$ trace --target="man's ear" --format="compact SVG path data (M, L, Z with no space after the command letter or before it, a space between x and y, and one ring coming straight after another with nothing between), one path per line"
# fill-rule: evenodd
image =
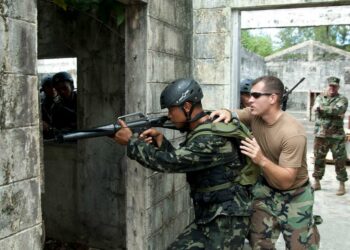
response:
M183 106L183 109L187 112L189 112L191 110L192 104L191 102L185 102Z
M278 100L279 96L276 94L272 94L270 97L270 101L271 99L270 103L273 104L278 102Z

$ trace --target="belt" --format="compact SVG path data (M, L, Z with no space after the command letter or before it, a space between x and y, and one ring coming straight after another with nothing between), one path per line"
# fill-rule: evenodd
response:
M217 191L230 188L231 187L236 183L232 182L228 182L226 183L220 184L215 186L203 188L200 188L196 189L196 192L210 192Z
M300 186L292 189L282 190L278 189L274 187L271 187L264 177L261 177L262 180L261 183L267 186L272 189L276 190L280 192L289 191L304 187L307 187L305 186L309 185L310 181L309 183L309 179L307 179L307 181Z

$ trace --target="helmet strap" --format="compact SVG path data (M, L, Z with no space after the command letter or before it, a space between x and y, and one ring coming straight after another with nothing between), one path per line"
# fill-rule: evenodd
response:
M197 103L192 103L191 107L188 113L186 113L186 111L183 105L182 107L181 107L184 114L185 114L186 118L186 123L189 123L194 122L205 116L207 114L203 111L202 111L196 115L192 118L191 118L194 108L196 104Z
M207 115L203 110L202 112L201 112L196 115L191 119L187 122L191 123L189 122L194 122L198 120Z
M190 123L194 122L198 120L207 115L208 114L203 111L202 111L194 116L195 117L191 118L193 111L197 103L192 103L190 110L187 113L186 110L184 107L184 105L181 106L181 108L186 118L186 122L185 120L184 125L180 130L181 133L190 131Z

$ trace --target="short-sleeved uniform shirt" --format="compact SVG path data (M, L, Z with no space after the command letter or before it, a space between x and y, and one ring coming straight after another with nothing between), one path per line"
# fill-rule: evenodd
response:
M306 144L307 142L305 129L296 119L287 113L284 112L274 124L270 125L265 122L261 117L252 115L249 108L237 111L237 115L242 122L251 128L253 135L256 139L264 155L274 163L282 167L298 168L297 175L294 183L290 189L294 189L303 185L308 179L308 175L306 157L307 148Z

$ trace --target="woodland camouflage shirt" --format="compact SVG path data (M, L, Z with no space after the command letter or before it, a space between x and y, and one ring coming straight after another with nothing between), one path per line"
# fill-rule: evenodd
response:
M339 95L332 97L318 95L315 101L315 105L320 107L321 111L316 111L316 119L314 133L316 137L343 139L345 135L343 125L344 127L343 119L348 106L348 100L345 96Z
M197 192L197 184L201 182L201 185L207 183L210 187L210 176L214 175L223 168L228 167L232 169L241 167L239 161L232 152L235 150L228 139L217 135L201 135L188 142L188 139L180 145L179 149L175 149L165 137L160 148L154 146L146 143L134 137L130 138L127 148L127 155L132 159L137 161L145 167L156 171L170 173L186 173L187 178L191 191L191 195L194 205L196 223L200 224L204 224L209 222L220 215L241 216L249 216L251 212L251 197L249 188L233 182L230 188L216 192L202 193ZM201 194L209 196L204 198L210 202L196 202L198 195L203 200ZM214 194L221 196L217 199ZM206 178L209 180L201 181ZM225 177L228 174L224 173Z

